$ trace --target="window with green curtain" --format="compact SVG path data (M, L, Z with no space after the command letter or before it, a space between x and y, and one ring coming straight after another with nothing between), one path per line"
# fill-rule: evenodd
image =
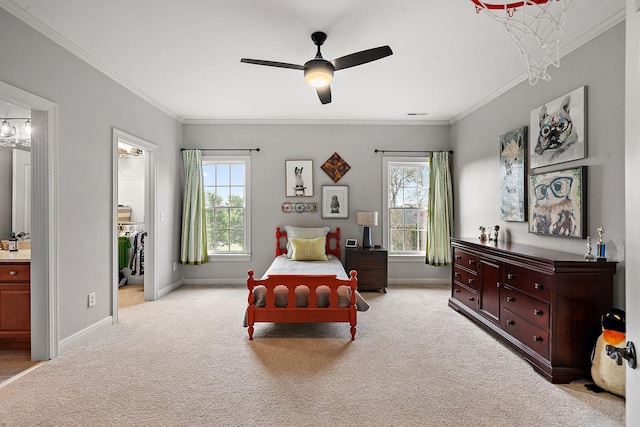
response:
M430 184L429 197L429 216L426 237L426 263L435 266L451 266L452 258L450 244L450 239L453 229L453 201L450 163L451 153L447 152L435 152L430 155L429 167L430 173L429 180Z
M205 211L204 182L203 173L202 156L200 150L183 150L184 178L183 210L182 223L180 263L188 265L196 265L208 263Z

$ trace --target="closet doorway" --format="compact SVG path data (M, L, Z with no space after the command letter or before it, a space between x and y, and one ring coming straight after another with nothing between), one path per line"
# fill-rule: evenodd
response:
M114 168L113 174L114 178L113 216L114 220L113 313L113 323L117 322L119 308L157 299L156 266L156 224L155 220L156 206L156 145L115 128L113 132Z

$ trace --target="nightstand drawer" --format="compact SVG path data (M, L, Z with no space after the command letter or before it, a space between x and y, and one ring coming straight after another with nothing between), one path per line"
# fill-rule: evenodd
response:
M345 259L345 271L357 270L358 286L358 290L382 290L384 293L387 286L388 277L388 268L387 251L382 249L347 249Z

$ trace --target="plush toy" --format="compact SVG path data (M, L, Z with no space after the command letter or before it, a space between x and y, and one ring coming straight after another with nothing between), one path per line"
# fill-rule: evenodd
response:
M624 347L626 330L625 323L625 312L620 309L613 308L602 316L602 332L597 340L591 356L592 365L591 370L591 374L595 384L605 390L623 397L625 396L625 363L617 364L617 361L608 356L606 350L606 345L611 345L617 347Z

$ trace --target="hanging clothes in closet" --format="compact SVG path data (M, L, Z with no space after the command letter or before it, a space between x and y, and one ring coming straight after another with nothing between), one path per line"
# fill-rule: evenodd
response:
M144 242L147 232L141 232L136 234L133 240L132 253L129 265L130 270L132 275L144 275Z

